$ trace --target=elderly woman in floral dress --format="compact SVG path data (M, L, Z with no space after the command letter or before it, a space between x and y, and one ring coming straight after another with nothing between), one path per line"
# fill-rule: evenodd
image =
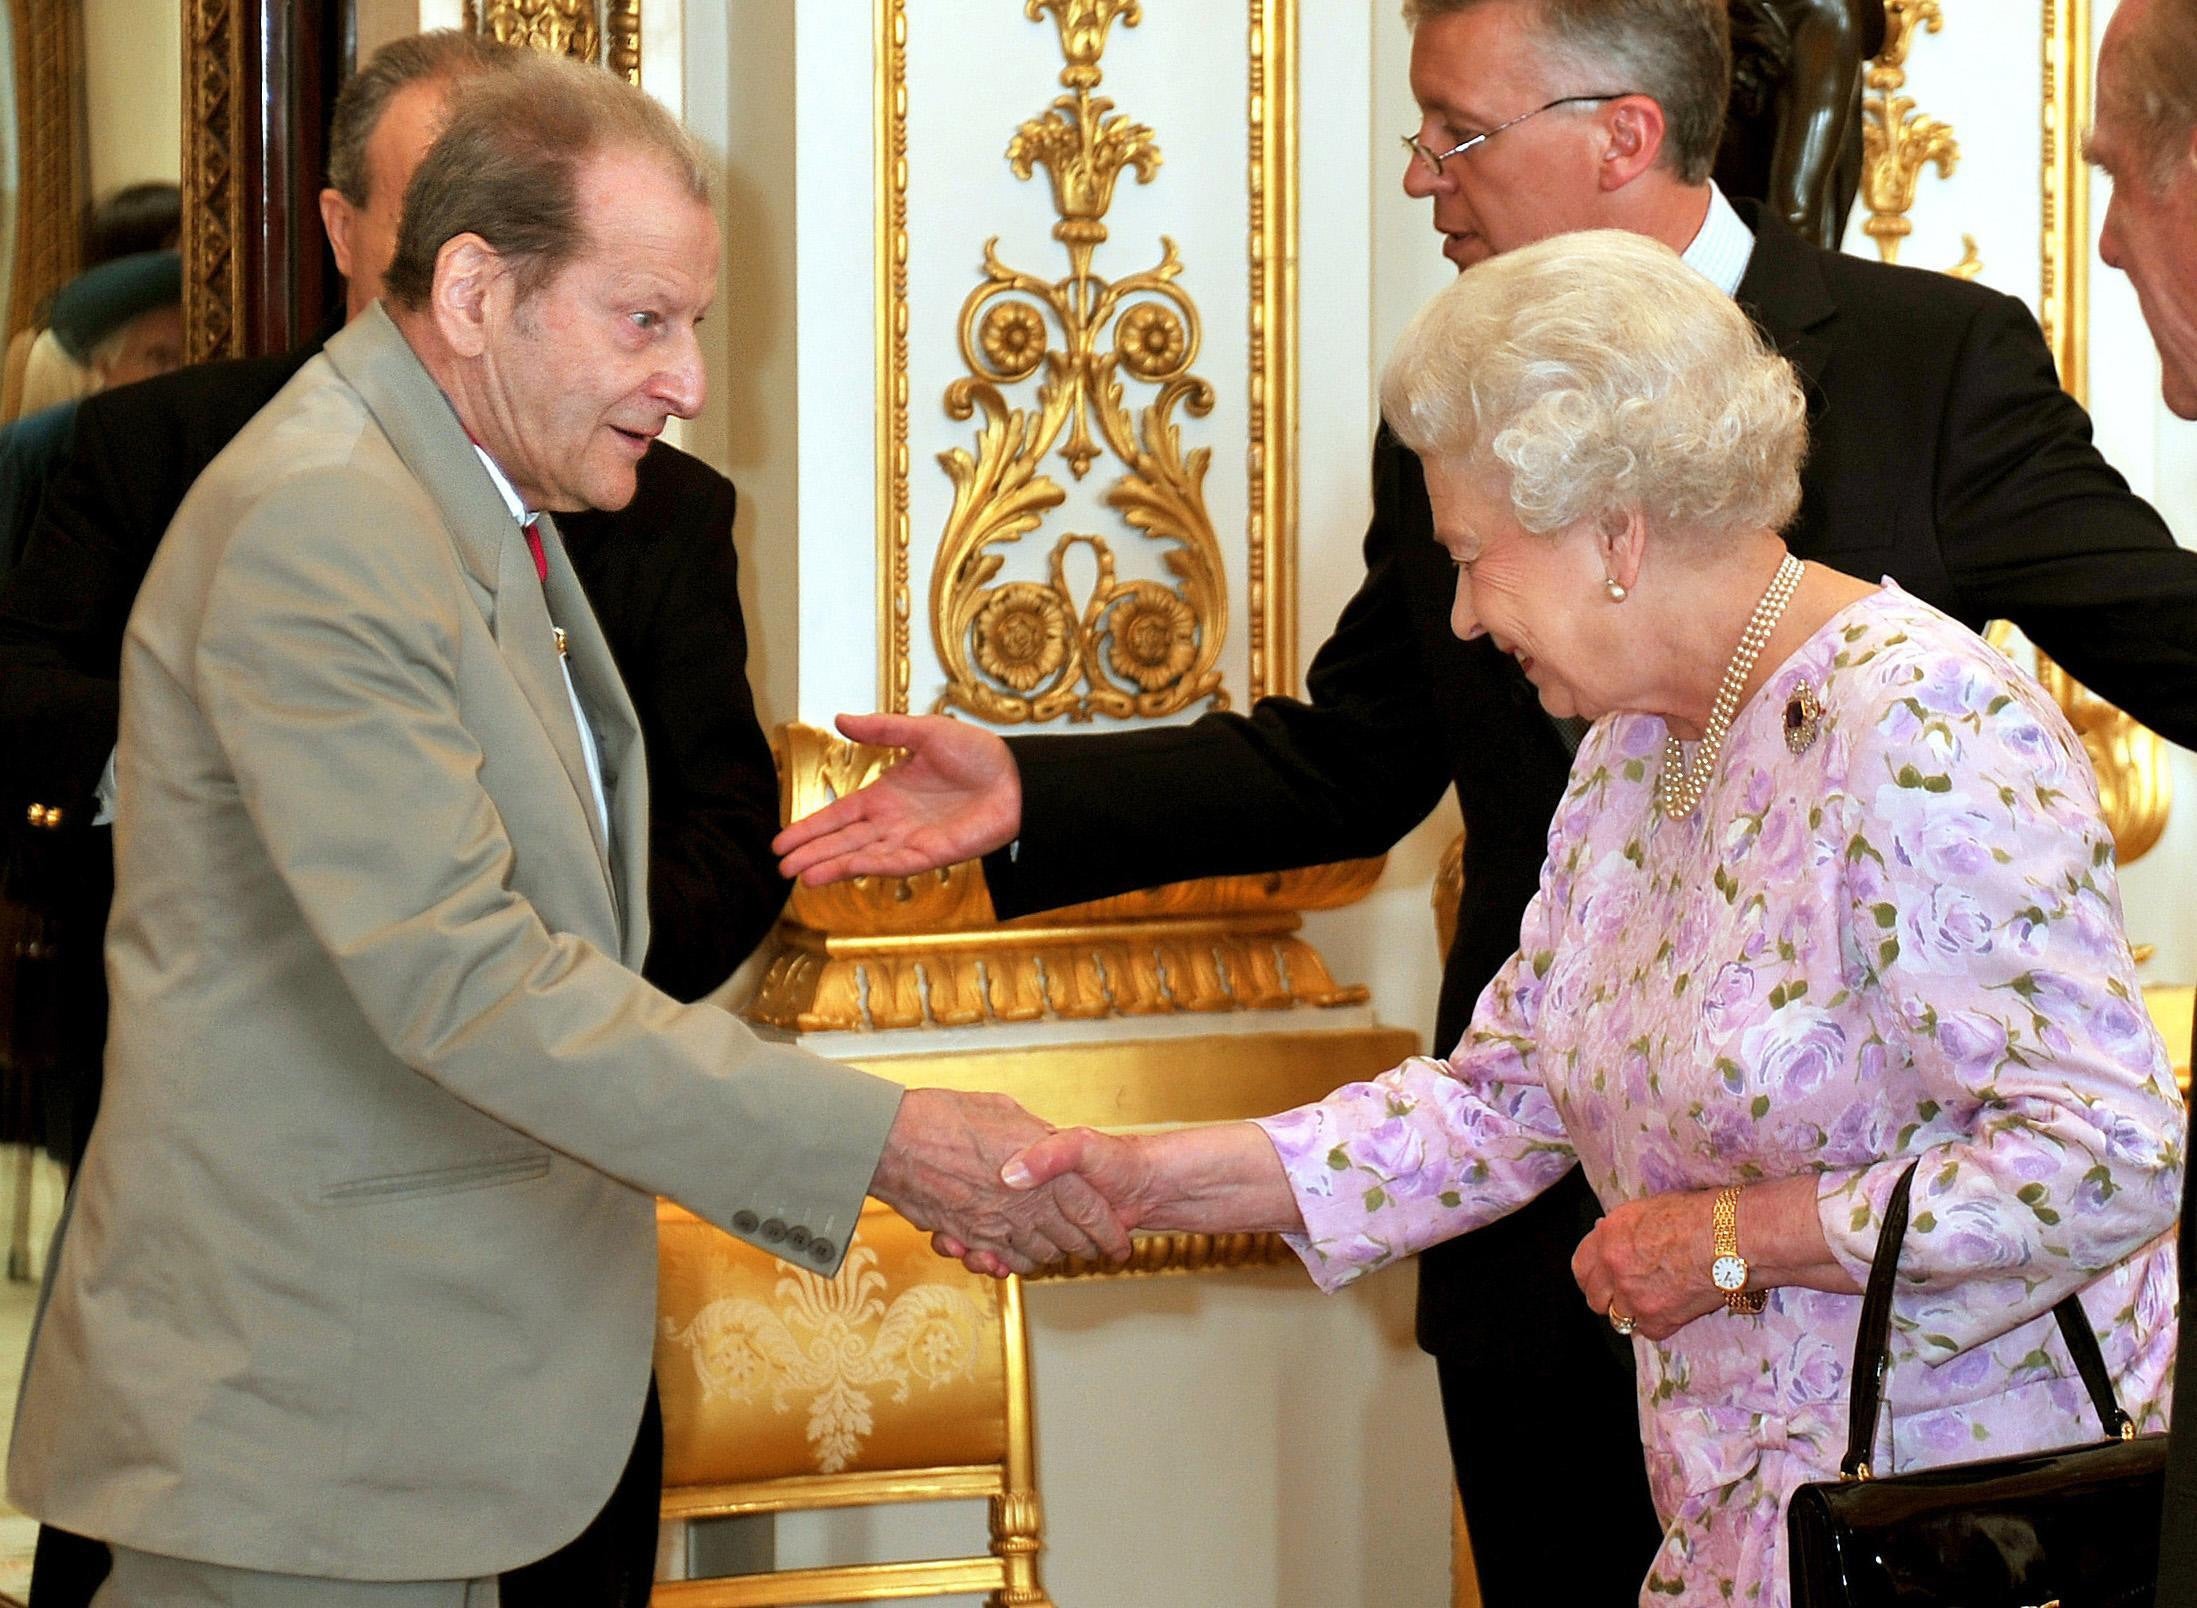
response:
M1490 985L1458 1047L1272 1119L1124 1139L1077 1131L1044 1138L1007 1169L1033 1182L1078 1168L1146 1228L1283 1231L1326 1289L1500 1217L1581 1164L1608 1211L1572 1262L1587 1300L1636 1341L1643 1439L1667 1538L1643 1587L1644 1604L1786 1603L1782 1510L1796 1485L1837 1474L1858 1308L1887 1195L1918 1161L1877 1468L1901 1470L2095 1439L2093 1412L2048 1313L2079 1290L2125 1408L2146 1431L2164 1426L2177 1300L2172 1244L2185 1123L2165 1052L2141 1005L2092 771L2059 711L2032 681L1956 622L1889 583L1873 586L1789 557L1776 533L1796 508L1805 408L1793 377L1732 303L1665 249L1627 233L1564 236L1472 267L1420 314L1383 379L1384 413L1425 464L1437 532L1458 565L1454 628L1514 653L1551 714L1597 721L1581 745L1516 955Z

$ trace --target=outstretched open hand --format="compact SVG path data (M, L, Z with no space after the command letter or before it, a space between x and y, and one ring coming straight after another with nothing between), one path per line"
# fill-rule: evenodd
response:
M818 886L860 875L908 876L977 857L1011 842L1020 830L1021 796L1019 774L1002 738L950 717L841 715L835 723L841 733L858 742L906 749L906 757L868 785L785 827L772 842L783 874Z

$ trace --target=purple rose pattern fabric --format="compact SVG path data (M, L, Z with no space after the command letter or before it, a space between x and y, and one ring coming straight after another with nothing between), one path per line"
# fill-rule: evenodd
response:
M1901 1470L2094 1440L2099 1428L2048 1312L2079 1288L2126 1408L2146 1433L2166 1427L2177 1293L2172 1241L2185 1139L2183 1108L2122 934L2112 845L2081 746L2042 689L1958 623L1890 585L1836 615L1771 676L1733 725L1716 779L1694 816L1672 823L1653 806L1665 728L1654 716L1607 718L1582 743L1516 955L1490 985L1449 1061L1421 1059L1261 1124L1280 1152L1309 1231L1291 1243L1326 1289L1504 1215L1580 1164L1603 1202L1813 1173L1829 1245L1858 1282L1867 1276L1884 1201L1906 1163L1919 1157L1876 1468ZM1783 1508L1796 1485L1837 1475L1859 1298L1786 1287L1758 1318L1714 1312L1660 1344L1636 1337L1642 1437L1666 1536L1640 1600L1675 1607L1787 1603ZM1803 681L1818 690L1825 710L1815 742L1796 756L1783 741L1784 706Z

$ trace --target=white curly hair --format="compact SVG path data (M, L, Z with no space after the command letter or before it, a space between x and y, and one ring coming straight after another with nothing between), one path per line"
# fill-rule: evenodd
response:
M1506 479L1510 506L1526 531L1545 534L1591 518L1636 513L1658 534L1711 538L1785 526L1797 509L1806 433L1804 399L1791 365L1769 348L1739 307L1665 246L1628 231L1602 230L1567 234L1490 258L1464 272L1415 315L1381 377L1381 410L1398 437L1424 459L1467 474Z

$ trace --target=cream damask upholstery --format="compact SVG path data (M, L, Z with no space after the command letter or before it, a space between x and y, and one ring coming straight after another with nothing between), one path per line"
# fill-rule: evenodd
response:
M661 1286L656 1368L665 1425L664 1517L668 1521L904 1502L984 1498L990 1502L990 1555L982 1557L850 1564L657 1584L652 1602L665 1608L837 1603L984 1592L994 1608L1051 1608L1037 1571L1042 1513L1035 1487L1027 1342L1019 1282L981 1279L931 1251L929 1238L873 1200L867 1204L842 1271L831 1280L768 1257L668 1203L658 1205Z

